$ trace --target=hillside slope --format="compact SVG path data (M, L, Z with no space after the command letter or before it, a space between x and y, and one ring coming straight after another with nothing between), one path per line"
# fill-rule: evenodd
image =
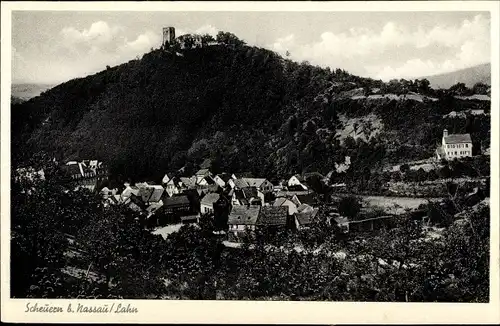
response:
M422 77L429 80L433 88L448 88L458 83L464 83L467 87L471 87L475 84L480 82L491 86L491 64L489 63L480 65L460 70L444 74L437 75L425 77Z
M300 64L284 59L272 51L248 46L227 46L221 45L185 50L181 55L158 50L146 54L141 58L84 78L76 79L52 88L40 96L12 107L12 147L13 163L21 162L40 150L64 160L94 158L108 162L114 176L158 178L168 171L175 171L183 167L188 174L207 158L211 158L213 171L248 171L273 179L315 169L325 174L347 155L351 157L353 173L363 173L366 168L374 168L385 161L425 158L432 155L445 127L454 132L471 132L476 139L489 139L489 118L480 117L443 119L442 115L454 110L477 108L489 109L489 103L458 100L447 95L433 102L388 97L377 100L357 99L343 95L360 87L367 89L384 87L382 82L353 76L339 69L332 71L304 63ZM360 131L353 120L368 115L378 121L378 131L356 141L348 135L355 136Z

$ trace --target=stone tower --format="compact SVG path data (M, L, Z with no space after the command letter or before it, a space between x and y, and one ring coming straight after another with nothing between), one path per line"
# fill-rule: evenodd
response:
M162 44L164 48L166 48L174 42L175 38L175 28L173 27L164 27L163 30L163 42Z

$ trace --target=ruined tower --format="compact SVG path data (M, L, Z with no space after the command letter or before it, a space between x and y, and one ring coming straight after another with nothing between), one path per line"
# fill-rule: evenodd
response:
M166 48L174 42L175 38L175 28L173 27L164 27L163 30L163 42L162 44L164 48Z

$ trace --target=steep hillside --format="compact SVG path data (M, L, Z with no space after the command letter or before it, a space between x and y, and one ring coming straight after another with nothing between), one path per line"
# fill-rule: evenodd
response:
M19 163L38 151L46 151L63 160L87 158L97 158L107 162L115 176L158 178L168 171L175 171L183 167L187 174L207 158L211 158L213 171L250 171L273 180L293 173L316 170L325 173L333 169L336 162L343 162L346 155L351 157L353 173L361 173L367 168L372 169L386 161L425 158L432 155L444 127L453 132L472 132L474 139L489 140L489 118L479 117L442 119L444 114L467 109L489 109L489 103L462 100L422 87L423 91L438 99L431 101L389 96L375 100L361 96L346 95L352 90L391 89L381 82L353 76L340 69L334 71L286 60L269 50L243 45L232 46L220 45L176 51L154 50L143 57L85 78L73 80L50 89L40 96L21 104L14 104L12 110L12 134L13 162ZM368 115L370 122L359 131L354 121Z
M433 88L448 88L458 83L464 83L467 87L471 87L477 83L483 83L491 86L491 64L489 63L480 65L460 70L444 74L437 75L425 77L423 77L429 80Z

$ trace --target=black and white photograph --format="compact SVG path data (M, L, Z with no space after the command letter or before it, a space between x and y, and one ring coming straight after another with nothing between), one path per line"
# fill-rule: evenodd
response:
M10 14L10 84L2 86L2 129L7 128L8 166L2 153L2 186L8 182L9 201L2 201L2 236L9 246L9 256L1 259L8 267L8 299L29 299L20 312L49 312L41 299L79 299L72 309L79 313L137 313L130 300L280 301L398 303L491 303L499 289L492 290L491 259L491 223L498 227L498 217L490 213L490 195L499 195L491 160L499 140L493 138L492 117L498 118L498 83L491 66L499 43L492 38L492 10L433 10L430 4L427 10L374 11L346 10L288 11L284 5L280 10L72 10L12 10ZM112 307L98 305L103 300L122 302ZM5 87L11 98L4 101Z

